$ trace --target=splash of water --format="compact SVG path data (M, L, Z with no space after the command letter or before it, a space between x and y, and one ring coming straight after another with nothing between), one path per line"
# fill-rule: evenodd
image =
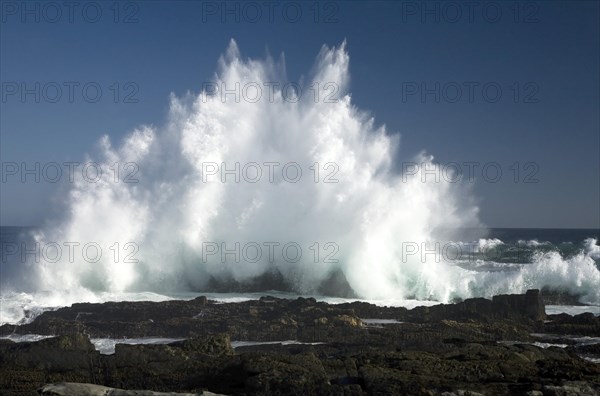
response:
M403 179L393 169L393 156L398 144L398 134L392 135L353 105L347 89L349 57L344 44L337 48L323 48L317 58L309 85L311 93L290 98L289 89L283 89L284 82L256 100L244 100L231 95L212 95L205 90L196 96L171 97L169 123L163 128L144 126L134 131L115 149L107 137L101 138L102 169L117 163L136 163L139 183L115 182L113 174L106 172L97 184L78 179L70 195L69 214L63 223L38 235L40 241L96 242L108 253L117 241L121 248L130 241L139 247L134 265L107 253L96 263L42 262L37 271L41 288L84 288L97 291L204 289L213 281L244 282L275 270L292 289L310 293L335 272L342 273L355 294L368 298L414 295L423 298L446 299L451 289L434 263L399 262L401 241L421 242L432 238L434 230L476 223L477 209L453 183L421 183L420 172ZM269 60L243 60L234 41L220 60L216 87L265 87L285 74L282 64ZM231 174L224 183L217 176L208 178L208 162L230 169L250 163L260 164L279 163L270 179L265 173L259 182L235 181ZM237 242L261 245L262 256L256 263L215 254L203 258L208 243L231 250ZM302 249L302 256L296 263L297 250L288 250L284 261L280 249L290 241ZM421 154L414 161L435 166L432 157ZM269 256L265 242L280 243ZM299 182L289 182L299 168L303 174ZM293 162L293 169L287 169L288 181L282 167ZM327 175L338 182L325 183ZM316 180L315 162L321 173ZM246 255L257 256L256 248Z
M589 255L584 253L567 261L556 255L537 256L532 266L510 274L470 271L430 256L406 255L404 241L420 246L435 239L459 240L447 230L478 226L477 209L463 185L442 181L423 182L421 171L438 169L431 156L420 154L410 160L421 165L416 173L400 175L393 168L399 140L353 104L348 90L349 57L344 44L337 48L322 47L304 92L311 86L311 94L291 96L283 88L286 74L282 61L242 59L234 41L219 62L214 87L267 87L274 81L282 82L269 93L240 100L234 95L213 95L206 91L180 98L171 96L169 119L164 127L140 126L115 147L106 136L100 140L100 167L107 170L116 163L136 165L138 183L126 183L106 171L97 183L77 178L68 198L68 212L60 223L36 234L38 242L98 243L104 255L95 262L61 259L30 264L36 290L69 290L70 302L102 293L204 291L220 287L232 291L268 276L262 290L277 288L308 294L320 292L335 295L347 287L358 297L382 302L410 298L448 301L455 297L487 296L551 284L565 287L593 302L600 302L600 273ZM263 174L258 182L235 181L235 174L213 174L213 163L222 169L234 170L236 165L258 164ZM239 259L224 249L235 250L236 244L252 247ZM282 247L289 242L301 248L300 258L294 248L283 260ZM282 165L296 163L287 178ZM135 263L123 250L128 243L134 254ZM265 163L279 163L272 175ZM335 183L323 182L333 169ZM302 177L293 183L296 169L302 170Z

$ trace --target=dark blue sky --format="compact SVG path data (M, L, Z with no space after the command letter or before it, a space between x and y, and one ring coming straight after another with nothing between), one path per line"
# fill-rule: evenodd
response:
M107 134L116 142L138 124L164 124L170 93L198 92L214 75L218 58L233 37L245 57L262 58L267 50L275 56L285 53L289 81L298 81L308 73L322 45L339 45L345 38L350 56L351 90L354 103L371 114L391 132L401 133L400 160L407 160L424 149L442 163L456 162L466 174L470 161L478 164L472 189L480 204L482 221L493 227L600 227L600 160L599 3L594 1L494 2L290 2L276 6L271 16L265 3L227 3L231 13L219 14L222 2L153 1L139 2L81 2L71 11L61 2L35 2L22 2L2 1L0 65L2 86L0 160L27 164L86 160L101 135ZM40 225L53 204L61 186L43 181L21 183L12 176L0 184L0 225ZM81 87L87 83L100 86L104 95L94 104L83 98ZM504 173L496 184L484 179L481 167L494 162ZM32 93L21 98L22 83L31 88L41 83L39 104ZM46 99L55 95L52 84L62 85L62 95L56 104ZM421 97L421 88L432 89L439 83L439 101L433 93ZM65 83L78 83L71 103ZM122 103L128 93L138 103ZM455 87L461 88L462 96L457 99ZM252 21L258 8L263 15ZM120 94L117 104L113 95L115 91ZM293 22L299 8L303 14ZM515 167L520 170L515 183Z

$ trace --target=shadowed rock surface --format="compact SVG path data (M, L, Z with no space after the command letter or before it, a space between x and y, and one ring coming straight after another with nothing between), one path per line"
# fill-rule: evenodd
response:
M551 346L544 348L530 344L540 340L538 333L550 333L570 341L574 335L600 337L600 319L590 314L545 316L543 298L538 291L530 291L523 295L496 296L492 299L469 299L459 303L411 309L382 307L360 302L331 305L308 298L292 300L269 297L240 303L217 303L201 297L188 301L106 303L102 304L78 304L42 314L30 325L0 327L0 334L41 334L58 336L31 343L17 343L0 339L0 388L3 395L32 395L45 384L66 382L95 384L120 389L143 389L156 392L180 392L198 394L208 391L220 394L374 395L378 394L449 395L455 394L524 395L600 394L600 365L581 358L579 353L591 358L600 357L597 345L577 346L573 340L566 348ZM95 350L90 338L151 337L186 338L167 345L116 345L114 354L104 355ZM246 343L233 350L230 340L262 342L295 340L289 344L276 343L257 345ZM363 322L361 318L394 319L386 322Z

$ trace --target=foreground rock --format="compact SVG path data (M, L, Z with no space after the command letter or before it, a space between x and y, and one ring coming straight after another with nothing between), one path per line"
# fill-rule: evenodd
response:
M142 391L137 390L131 391L106 387L92 384L70 383L59 383L57 384L49 384L44 386L37 390L38 394L45 396L80 396L84 395L91 396L218 396L218 395L210 392L196 393L195 394L185 393Z
M558 340L575 334L600 337L600 319L589 314L545 316L543 298L536 290L523 295L497 296L493 300L473 299L454 304L412 309L380 307L360 302L332 305L305 298L293 300L264 297L259 300L232 304L217 304L202 297L189 301L82 304L45 313L30 325L1 327L2 333L59 335L38 342L22 344L0 339L0 393L8 395L30 395L45 384L62 382L95 384L113 388L201 394L207 391L223 394L326 394L333 395L396 394L428 395L443 394L529 395L600 394L600 365L580 358L578 354L594 357L600 351L595 346L541 347L529 344L540 340L536 333L553 333ZM125 337L169 337L186 339L166 345L116 345L114 354L104 355L96 351L89 338L105 337L120 338ZM294 344L243 345L233 350L230 340L267 342L293 340ZM360 318L385 319L389 321L364 321Z

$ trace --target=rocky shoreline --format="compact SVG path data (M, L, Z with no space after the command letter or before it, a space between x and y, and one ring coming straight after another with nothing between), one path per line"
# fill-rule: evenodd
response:
M121 390L143 389L148 391L238 395L248 394L347 395L379 394L444 395L600 395L600 364L592 362L600 357L600 344L580 341L600 337L600 318L591 314L569 315L546 315L543 295L538 290L530 290L526 294L496 296L491 300L478 298L451 304L411 309L385 307L359 302L332 305L309 298L292 300L269 297L238 303L218 303L201 296L191 301L84 303L43 313L31 323L19 326L5 325L0 327L0 336L35 334L53 336L36 342L16 342L0 339L0 393L4 395L36 395L62 395L88 393L84 389L94 389L104 395L153 394L158 393L132 393ZM112 354L101 354L90 340L156 337L182 339L168 344L142 345L117 344Z

